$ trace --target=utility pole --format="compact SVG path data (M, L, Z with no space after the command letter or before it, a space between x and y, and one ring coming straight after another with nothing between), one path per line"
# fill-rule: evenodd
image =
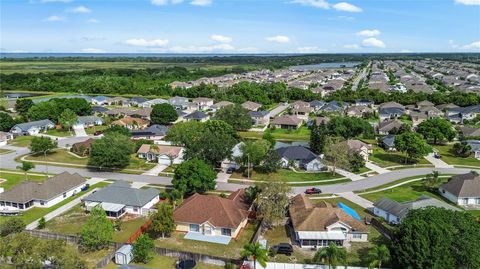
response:
M249 154L247 154L247 178L250 179L250 174L249 169L250 167Z

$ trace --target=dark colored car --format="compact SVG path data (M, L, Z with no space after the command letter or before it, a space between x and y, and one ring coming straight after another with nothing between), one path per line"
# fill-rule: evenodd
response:
M291 244L287 243L280 243L277 245L272 246L270 250L274 253L277 254L283 254L289 256L293 253L293 248Z
M95 133L94 131L94 136L98 136L103 134L103 132L101 131L96 131Z
M235 168L233 167L229 167L226 171L227 174L232 174L235 170Z
M319 194L323 192L318 188L310 188L306 190L305 193L306 194Z

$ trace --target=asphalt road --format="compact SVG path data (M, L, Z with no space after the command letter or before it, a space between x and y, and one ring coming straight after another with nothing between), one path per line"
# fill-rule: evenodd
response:
M335 193L359 191L366 189L371 188L390 183L399 179L427 174L435 170L447 174L461 174L469 172L474 169L458 168L413 168L397 170L391 172L377 175L359 180L341 184L324 185L318 186L323 192L328 194ZM171 178L167 177L144 175L138 175L122 173L100 171L86 168L64 167L48 165L48 173L57 174L67 171L71 173L77 173L85 177L93 177L117 180L121 180L135 182L145 182L151 184L171 185ZM9 169L15 169L19 164L14 159L19 156L29 153L29 149L18 147L6 146L4 147L15 151L8 154L0 155L0 168ZM233 191L246 186L246 185L223 182L217 182L217 189L224 191ZM85 140L87 138L72 138L64 139L59 141L59 146L63 147L68 144L70 145L76 142ZM31 171L44 173L46 170L46 165L36 164L36 167ZM295 193L302 193L308 188L314 186L307 186L305 187L294 187L292 188ZM476 171L480 171L480 168Z

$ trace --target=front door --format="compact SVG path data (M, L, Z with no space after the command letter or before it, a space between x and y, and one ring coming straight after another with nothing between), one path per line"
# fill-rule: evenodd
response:
M204 229L202 230L204 230L204 234L207 235L211 235L212 233L212 228L210 226L206 225L204 225Z

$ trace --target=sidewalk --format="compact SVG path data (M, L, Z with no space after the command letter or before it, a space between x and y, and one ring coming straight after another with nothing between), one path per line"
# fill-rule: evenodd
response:
M425 158L425 159L435 166L435 168L453 168L454 166L446 163L442 160L437 158L435 158L433 153L431 153L423 158Z
M78 137L84 137L88 136L84 128L85 127L78 127L74 126L73 129L75 133L75 136Z
M336 194L360 206L366 209L371 209L374 207L372 202L368 200L363 198L356 194L352 192L346 192L342 193L338 193Z
M157 164L157 165L148 171L143 173L142 175L147 175L156 176L161 172L167 168L168 166L161 164Z
M365 177L355 174L339 168L336 168L335 171L337 173L352 180L353 181L361 180L365 178Z
M231 177L231 174L228 174L224 172L219 172L217 175L216 182L222 182L227 183L229 178Z
M369 161L365 163L365 167L378 173L378 174L382 174L390 172L390 170L383 168Z

